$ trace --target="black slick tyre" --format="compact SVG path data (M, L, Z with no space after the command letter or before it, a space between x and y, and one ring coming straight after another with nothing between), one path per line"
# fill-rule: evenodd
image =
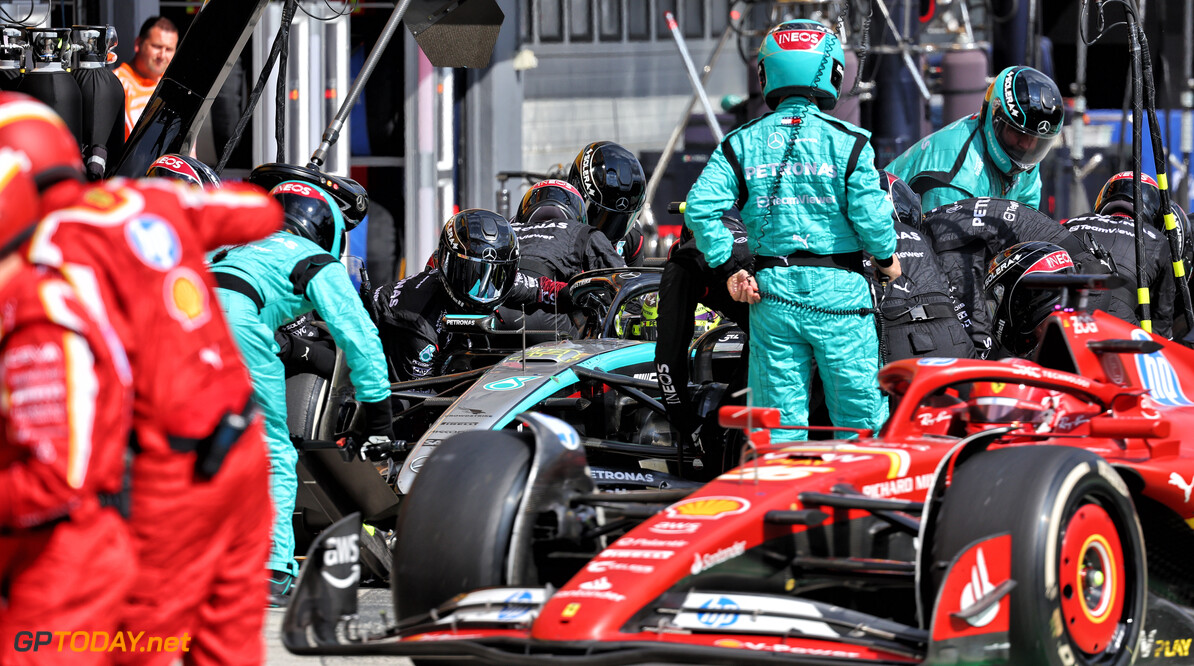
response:
M1023 446L983 452L966 461L956 470L941 507L931 548L932 575L937 590L951 560L978 540L1005 532L1011 535L1011 577L1017 585L1010 593L1010 663L1058 666L1127 666L1133 662L1143 624L1147 584L1143 536L1128 489L1113 468L1097 455L1077 448L1054 446Z
M396 614L399 620L428 612L459 594L505 583L505 566L516 515L528 477L533 445L529 436L508 431L476 431L457 434L441 443L425 462L409 494L403 500L397 524L391 580Z

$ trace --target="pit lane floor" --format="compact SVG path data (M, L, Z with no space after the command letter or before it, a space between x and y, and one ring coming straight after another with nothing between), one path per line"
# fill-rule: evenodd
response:
M272 666L312 666L319 664L330 666L367 666L375 664L385 664L389 666L414 666L410 659L378 656L372 657L337 657L297 656L290 653L282 646L280 634L284 609L269 609L267 613L264 631L267 648L266 663ZM358 599L362 628L372 631L378 631L382 628L381 617L382 610L392 615L392 599L390 591L385 588L363 588L358 591Z

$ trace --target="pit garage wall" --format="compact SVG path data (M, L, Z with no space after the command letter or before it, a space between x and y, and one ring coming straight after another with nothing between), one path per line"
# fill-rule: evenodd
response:
M723 0L688 0L678 3L667 0L523 0L521 10L522 61L535 60L535 67L523 71L522 160L527 171L545 171L555 163L569 164L583 145L595 140L611 140L622 144L636 154L662 149L693 92L674 41L663 20L664 9L675 11L697 69L705 64L725 26L726 4ZM731 38L714 67L707 89L715 110L721 112L719 101L726 94L747 95L747 77L754 71L743 63ZM692 124L705 132L701 121Z
M352 82L348 70L350 49L348 16L337 17L319 0L301 0L300 4L305 11L296 11L290 30L290 45L285 79L286 83L284 163L305 164L320 143L323 132L336 113L347 94ZM254 165L277 161L275 95L278 67L274 67L252 118L252 159ZM252 84L265 65L281 20L282 3L270 2L254 29L251 50ZM324 170L339 175L348 175L351 127L351 121L346 121L341 131L341 138L328 153ZM330 18L316 21L312 16Z
M99 4L99 13L94 23L116 26L119 42L116 51L120 63L131 61L134 55L133 46L141 25L149 17L160 14L160 0L102 0ZM15 5L29 8L27 3L19 2Z

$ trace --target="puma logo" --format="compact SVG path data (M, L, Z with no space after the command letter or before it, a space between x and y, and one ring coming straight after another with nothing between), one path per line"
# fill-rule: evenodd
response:
M223 368L223 362L218 350L214 347L205 347L200 350L199 357L202 362L218 370Z
M895 289L900 290L906 293L910 294L910 288L906 286L902 286L897 283L892 283L892 287Z
M1176 486L1184 491L1184 499L1186 503L1190 501L1192 491L1194 491L1194 476L1188 484L1177 472L1172 472L1169 478L1169 484Z

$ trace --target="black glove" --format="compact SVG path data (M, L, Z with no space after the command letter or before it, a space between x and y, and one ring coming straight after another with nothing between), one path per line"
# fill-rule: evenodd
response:
M737 253L732 253L729 259L720 265L715 267L711 267L718 279L722 282L726 281L740 270L745 270L753 276L754 274L753 257L748 252L744 253L741 250Z
M390 398L388 397L378 402L361 402L364 413L364 422L361 428L366 438L378 436L392 440L394 439L392 410Z
M361 282L359 290L359 294L365 309L369 316L372 322L376 325L379 321L377 311L374 300L374 291L366 269L363 265L359 274Z
M567 313L576 309L571 299L570 291L566 288L568 283L554 280L548 277L539 277L537 280L539 292L538 303L562 313Z
M295 374L312 373L329 379L334 372L336 361L336 352L332 342L322 337L316 338L303 337L295 333L276 331L275 337L279 344L279 357L283 362L288 377Z
M105 146L101 145L93 145L87 147L84 152L85 161L85 169L87 180L93 182L103 179L106 170L107 150Z

